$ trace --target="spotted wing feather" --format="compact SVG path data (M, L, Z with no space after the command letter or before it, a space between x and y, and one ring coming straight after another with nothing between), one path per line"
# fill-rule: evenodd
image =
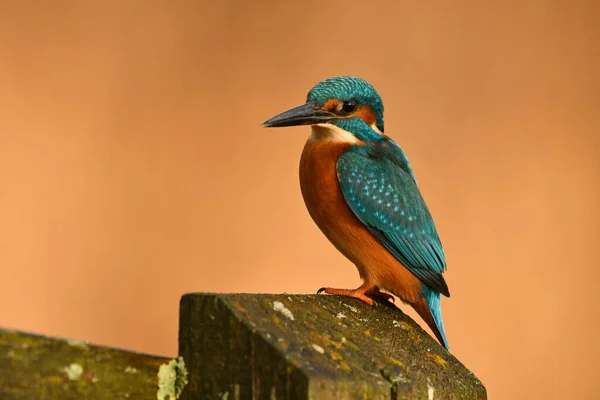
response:
M446 268L445 256L432 218L419 190L407 160L402 151L395 143L386 140L373 145L361 146L354 146L341 155L337 163L338 178L343 195L347 203L354 213L368 228L378 241L418 278L433 289L449 297L448 287L442 275Z

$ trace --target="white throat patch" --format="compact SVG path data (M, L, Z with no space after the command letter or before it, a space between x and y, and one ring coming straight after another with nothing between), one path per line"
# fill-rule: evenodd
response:
M327 123L319 124L311 126L311 136L309 137L309 141L325 141L345 143L358 143L359 141L354 135L347 131L335 125Z
M373 130L381 135L383 135L383 131L382 133L375 123L374 122L371 126L370 124L371 129L373 129Z

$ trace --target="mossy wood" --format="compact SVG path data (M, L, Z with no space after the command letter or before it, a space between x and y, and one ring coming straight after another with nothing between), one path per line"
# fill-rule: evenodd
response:
M189 384L183 389L182 398L187 399L376 399L486 399L486 388L469 370L411 319L389 302L373 308L353 299L322 295L188 294L182 297L180 312L179 355L184 358L189 374Z
M165 358L93 345L85 342L52 338L8 330L0 330L0 400L31 399L41 400L96 399L157 399L158 372L161 365L170 361Z

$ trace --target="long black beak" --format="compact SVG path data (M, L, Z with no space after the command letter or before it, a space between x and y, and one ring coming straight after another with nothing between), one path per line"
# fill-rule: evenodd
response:
M336 114L319 109L314 102L307 102L307 103L284 112L264 122L262 125L266 127L282 127L302 125L310 125L327 122L336 117Z

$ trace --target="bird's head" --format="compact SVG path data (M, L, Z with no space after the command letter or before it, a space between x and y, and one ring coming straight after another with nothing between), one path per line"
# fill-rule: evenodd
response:
M282 127L302 125L313 125L313 135L320 135L324 138L328 137L337 140L364 142L373 142L383 138L384 125L383 114L383 104L380 97L374 88L364 80L359 78L346 76L340 76L327 79L320 82L309 91L306 103L282 113L264 122L264 127Z

